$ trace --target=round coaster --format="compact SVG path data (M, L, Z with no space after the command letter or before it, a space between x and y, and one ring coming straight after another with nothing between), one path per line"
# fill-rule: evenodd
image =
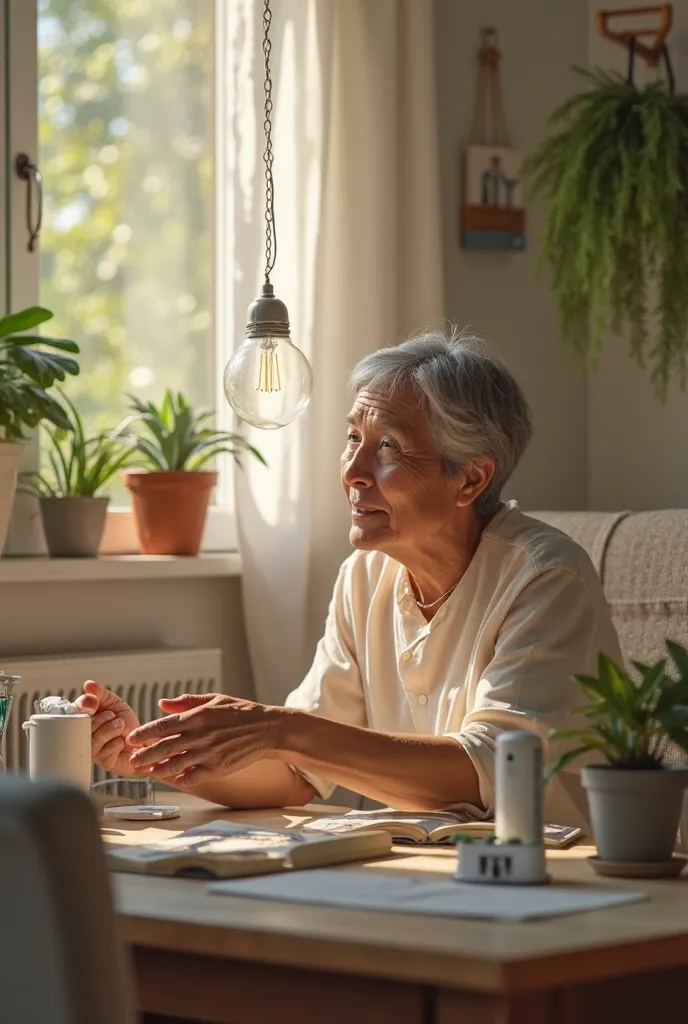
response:
M621 878L660 878L677 877L683 870L688 862L688 857L674 854L670 860L659 862L639 862L602 860L596 856L587 857L588 862L598 875Z
M155 820L175 818L180 816L180 810L178 806L172 805L106 805L103 812L105 817L118 820Z

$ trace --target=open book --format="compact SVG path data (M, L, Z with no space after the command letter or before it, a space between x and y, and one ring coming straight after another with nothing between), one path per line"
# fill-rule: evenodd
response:
M322 818L304 825L302 829L330 835L364 834L373 830L383 830L389 833L395 843L449 843L451 835L462 834L478 838L494 832L494 821L472 821L461 815L446 811L415 813L386 808L381 810L363 811L353 810L345 815ZM551 848L565 848L575 842L583 834L580 828L556 825L544 825L544 846Z
M262 874L284 870L317 867L371 859L388 855L391 850L391 838L386 830L337 835L305 834L301 831L262 829L217 819L205 825L195 827L179 835L150 844L129 846L109 843L105 844L107 864L111 870L165 875L186 874L225 878Z

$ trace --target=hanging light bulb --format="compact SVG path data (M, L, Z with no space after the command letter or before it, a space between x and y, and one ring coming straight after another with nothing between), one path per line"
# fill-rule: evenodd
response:
M238 417L252 425L265 429L280 428L295 420L309 404L312 388L312 372L306 356L291 342L288 313L285 304L275 296L270 276L275 264L277 247L274 210L273 155L271 131L272 100L271 96L270 57L271 45L269 34L272 17L269 0L265 0L263 18L264 35L263 46L265 75L264 90L265 98L264 107L266 207L265 211L266 233L266 258L265 281L260 296L251 303L248 310L244 344L234 352L225 369L223 381L226 398Z
M288 314L285 304L275 297L272 285L266 280L261 295L249 306L246 328L246 341L234 354L227 365L224 375L224 389L228 402L241 419L255 426L267 429L283 427L294 420L308 406L312 388L312 372L307 359L299 349L292 344L289 334Z

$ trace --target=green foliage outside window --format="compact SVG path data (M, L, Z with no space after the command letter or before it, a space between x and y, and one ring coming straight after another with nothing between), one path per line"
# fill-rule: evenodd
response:
M39 162L44 179L46 206L41 245L40 301L55 312L54 334L80 339L81 376L66 383L65 391L78 408L90 437L123 418L129 391L146 400L157 398L167 388L184 392L192 404L214 406L216 376L212 319L213 275L213 77L212 0L41 0L39 7Z

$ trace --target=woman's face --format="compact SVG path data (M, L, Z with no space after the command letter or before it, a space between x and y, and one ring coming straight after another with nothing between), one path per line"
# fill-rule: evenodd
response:
M341 475L343 486L351 507L350 543L357 549L379 550L407 564L415 551L426 549L440 530L448 537L456 534L461 511L471 504L486 485L485 475L479 467L476 474L483 481L476 480L471 467L451 479L443 472L442 459L434 446L427 421L413 392L401 392L390 396L363 389L358 393L349 417L347 441L341 460Z

